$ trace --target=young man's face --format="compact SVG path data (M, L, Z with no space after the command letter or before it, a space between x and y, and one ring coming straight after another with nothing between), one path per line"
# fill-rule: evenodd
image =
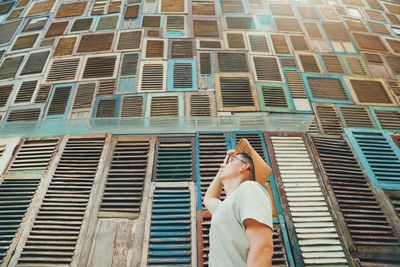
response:
M221 172L220 177L221 180L225 180L232 179L236 178L240 176L240 169L244 169L249 167L249 164L246 165L240 155L235 155L237 156L231 156L226 158L226 162L223 163Z

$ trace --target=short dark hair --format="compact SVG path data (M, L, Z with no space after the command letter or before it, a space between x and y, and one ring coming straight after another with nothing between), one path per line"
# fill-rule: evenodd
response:
M238 154L235 156L240 156L243 160L249 164L251 169L251 174L250 179L254 181L257 179L255 179L255 175L254 164L252 158L246 153L244 152L242 152Z

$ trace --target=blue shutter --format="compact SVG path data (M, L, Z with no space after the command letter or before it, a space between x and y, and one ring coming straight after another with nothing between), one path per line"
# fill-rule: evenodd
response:
M387 189L400 190L400 149L396 146L387 132L381 131L361 129L353 130L346 128L345 131L353 147L358 155L363 166L370 178L374 186L378 188Z

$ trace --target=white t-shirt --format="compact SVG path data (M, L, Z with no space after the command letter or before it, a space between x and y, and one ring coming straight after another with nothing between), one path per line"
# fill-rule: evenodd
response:
M237 188L223 201L218 204L215 209L212 217L209 238L210 245L209 262L209 267L245 267L249 248L249 244L243 223L245 219L252 218L268 226L273 230L273 222L271 200L267 191L258 183L254 181L245 181Z

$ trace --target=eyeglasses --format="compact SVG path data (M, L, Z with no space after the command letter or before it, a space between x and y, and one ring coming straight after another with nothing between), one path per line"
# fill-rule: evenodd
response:
M231 163L230 162L234 159L236 159L240 161L245 164L249 164L249 163L242 160L235 156L232 156L228 155L228 157L225 164ZM230 159L233 158L232 160Z

